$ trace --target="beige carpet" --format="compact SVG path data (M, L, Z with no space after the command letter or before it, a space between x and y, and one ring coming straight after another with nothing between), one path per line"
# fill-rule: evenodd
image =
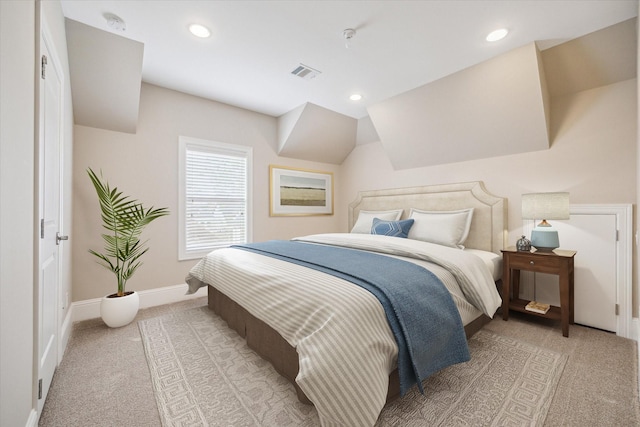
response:
M316 409L298 402L293 387L266 362L253 352L238 335L206 307L202 307L140 321L139 326L163 426L231 425L238 426L319 426ZM567 359L566 355L482 330L469 341L472 361L449 367L425 381L425 397L414 390L385 408L377 421L380 426L472 426L543 425Z

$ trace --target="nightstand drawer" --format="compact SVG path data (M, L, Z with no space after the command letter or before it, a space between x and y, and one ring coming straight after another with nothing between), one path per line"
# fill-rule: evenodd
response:
M546 257L542 256L538 257L533 257L530 255L520 256L511 254L509 263L510 268L520 270L543 272L549 271L554 272L560 268L562 264L562 260L557 257Z

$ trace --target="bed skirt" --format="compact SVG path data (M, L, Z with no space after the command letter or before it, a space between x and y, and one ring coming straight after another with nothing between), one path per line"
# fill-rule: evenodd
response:
M244 308L227 296L208 284L208 306L242 337L246 339L248 346L263 358L271 363L277 372L289 380L295 388L299 400L303 403L312 404L295 381L299 368L298 353L281 335L268 325L251 314ZM395 369L390 375L387 397L387 404L400 396L399 374ZM491 320L487 315L482 315L465 326L467 340Z

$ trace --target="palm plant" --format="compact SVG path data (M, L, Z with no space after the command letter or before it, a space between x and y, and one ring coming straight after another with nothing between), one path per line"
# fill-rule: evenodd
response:
M105 243L104 253L99 253L91 249L88 251L99 259L98 263L110 270L116 275L118 287L117 296L124 296L126 283L142 263L139 259L150 249L146 246L146 241L140 242L140 236L144 228L155 219L170 214L167 208L152 208L145 209L141 203L136 200L124 195L115 187L111 189L108 182L97 176L90 167L87 171L97 193L101 207L103 226L109 233L101 235Z

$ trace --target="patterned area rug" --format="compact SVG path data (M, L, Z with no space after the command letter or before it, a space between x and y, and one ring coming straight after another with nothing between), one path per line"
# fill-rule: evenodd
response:
M139 322L140 329L163 426L318 426L319 422L314 406L299 404L293 387L265 361L247 347L246 342L205 306ZM425 396L415 389L383 409L376 426L542 426L566 362L567 356L481 330L469 342L472 358L470 362L446 368L424 382Z

